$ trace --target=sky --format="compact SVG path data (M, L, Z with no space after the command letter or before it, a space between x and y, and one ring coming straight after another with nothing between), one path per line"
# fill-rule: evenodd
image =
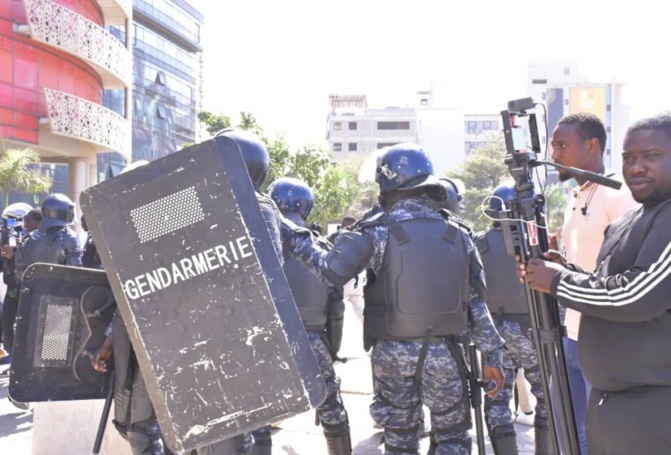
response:
M418 90L433 89L437 107L460 107L476 113L499 113L509 100L527 96L528 61L535 59L578 59L581 71L594 82L624 81L624 102L632 106L632 120L671 107L671 65L668 48L668 19L671 7L654 0L622 1L622 7L614 7L615 2L599 0L527 1L506 2L498 0L463 1L429 0L345 0L327 2L319 0L190 0L206 17L202 35L204 50L204 109L237 118L240 111L252 112L266 132L286 134L292 144L325 143L328 94L365 94L371 107L406 106Z

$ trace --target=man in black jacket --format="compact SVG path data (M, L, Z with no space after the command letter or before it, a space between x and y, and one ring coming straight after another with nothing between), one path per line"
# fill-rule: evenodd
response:
M579 354L585 374L593 386L589 404L587 421L588 449L590 455L671 454L671 433L668 428L671 417L671 362L667 353L671 346L671 264L671 112L635 122L625 136L623 155L623 176L634 198L642 207L631 211L608 226L598 259L596 272L590 274L571 264L557 264L532 258L527 265L519 264L519 273L534 289L553 294L563 306L581 311Z

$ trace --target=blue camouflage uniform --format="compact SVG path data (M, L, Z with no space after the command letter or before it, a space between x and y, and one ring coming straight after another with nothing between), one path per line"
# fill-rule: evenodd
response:
M426 404L431 412L432 429L437 446L434 454L470 454L471 441L467 431L471 427L470 410L462 361L455 340L442 338L438 339L432 338L429 343L419 384L415 384L414 377L423 341L400 341L378 340L374 347L372 357L375 392L374 400L370 407L371 416L383 429L388 453L417 453L419 443L417 430L419 425L422 405ZM485 364L494 367L500 367L503 342L494 325L484 300L485 279L479 255L468 233L461 231L470 261L471 288L467 299L470 332L475 344L484 355ZM314 242L309 236L296 234L293 224L282 222L282 230L294 253L301 260L319 270L323 269L326 254L314 246ZM430 200L424 196L413 196L399 201L390 208L387 219L401 221L415 218L444 219L432 208ZM388 236L388 228L384 225L362 227L362 233L373 241L373 254L367 266L376 275L380 274Z
M494 399L485 396L485 412L488 425L492 428L512 423L512 417L509 405L513 397L513 390L517 369L523 369L525 377L531 385L531 392L536 398L535 412L538 417L547 418L547 410L544 399L542 380L538 363L538 359L533 342L529 335L528 329L530 325L530 321L525 324L504 318L493 313L492 318L499 333L504 339L506 344L502 357L502 369L504 376L504 386Z

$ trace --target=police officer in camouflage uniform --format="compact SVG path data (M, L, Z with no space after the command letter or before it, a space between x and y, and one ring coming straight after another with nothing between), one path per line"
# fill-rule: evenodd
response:
M41 210L43 218L39 228L28 235L25 242L20 249L15 252L17 277L20 282L26 269L31 265L38 262L81 267L82 250L77 235L69 226L73 224L75 213L75 205L65 194L55 193L46 197L42 203Z
M316 235L308 229L300 227L291 222L284 223L284 218L273 200L268 196L261 193L260 189L268 174L270 163L269 155L265 145L258 137L248 131L232 129L226 129L217 133L214 137L227 137L235 141L240 151L252 183L255 189L258 203L280 262L283 263L285 252L294 255L301 253L307 258L304 259L315 272L323 265L323 258L328 251L317 244ZM248 433L204 447L198 449L198 455L245 455L251 453L255 455L270 455L272 447L270 425ZM310 260L315 257L314 265Z
M533 342L530 335L531 322L524 288L517 278L515 258L508 255L506 251L501 223L496 220L489 230L475 234L475 244L480 252L487 279L487 304L499 334L504 338L506 345L503 354L504 385L502 391L493 399L485 396L485 415L491 442L496 455L516 455L518 452L515 433L510 408L517 368L522 368L537 402L535 410L535 423L536 454L545 455L550 453L551 445L547 415L538 360ZM495 189L490 199L490 209L497 212L508 209L509 202L515 198L515 189L510 185L502 184Z
M345 284L364 268L368 269L368 280L365 292L365 332L373 348L372 359L375 382L375 397L370 409L372 417L384 430L385 454L418 454L418 428L422 405L426 404L431 412L434 451L435 455L470 454L471 441L467 431L471 426L467 387L462 357L456 342L456 337L468 330L484 356L484 377L497 383L496 393L501 386L502 376L500 369L503 341L494 326L485 302L485 279L478 253L466 231L458 224L436 212L431 205L431 199L445 200L445 191L433 174L433 165L427 153L419 145L404 143L389 148L378 158L376 175L383 211L359 224L359 232L343 232L336 238L334 248L329 252L318 251L310 237L294 235L288 240L303 262L321 270L322 274L336 284ZM292 231L295 226L289 221L282 221L283 230Z
M327 387L327 395L325 400L317 409L318 417L326 438L328 455L350 455L352 451L348 419L340 393L340 380L334 372L331 349L334 341L339 342L338 334L328 327L329 308L333 303L345 305L342 301L332 302L333 298L341 294L332 290L334 286L325 284L286 251L285 255L284 270L296 304L306 329L307 334ZM277 205L283 216L299 226L304 227L313 205L314 199L313 193L307 184L299 179L285 177L274 181L269 189L270 196ZM324 245L326 249L331 245Z

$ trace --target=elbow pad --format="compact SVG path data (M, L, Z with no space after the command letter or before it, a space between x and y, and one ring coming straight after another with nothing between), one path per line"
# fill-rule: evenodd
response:
M373 254L373 243L370 238L358 232L351 232L347 231L337 236L333 247L325 258L325 263L322 272L323 276L337 286L342 286L361 272L369 262Z

